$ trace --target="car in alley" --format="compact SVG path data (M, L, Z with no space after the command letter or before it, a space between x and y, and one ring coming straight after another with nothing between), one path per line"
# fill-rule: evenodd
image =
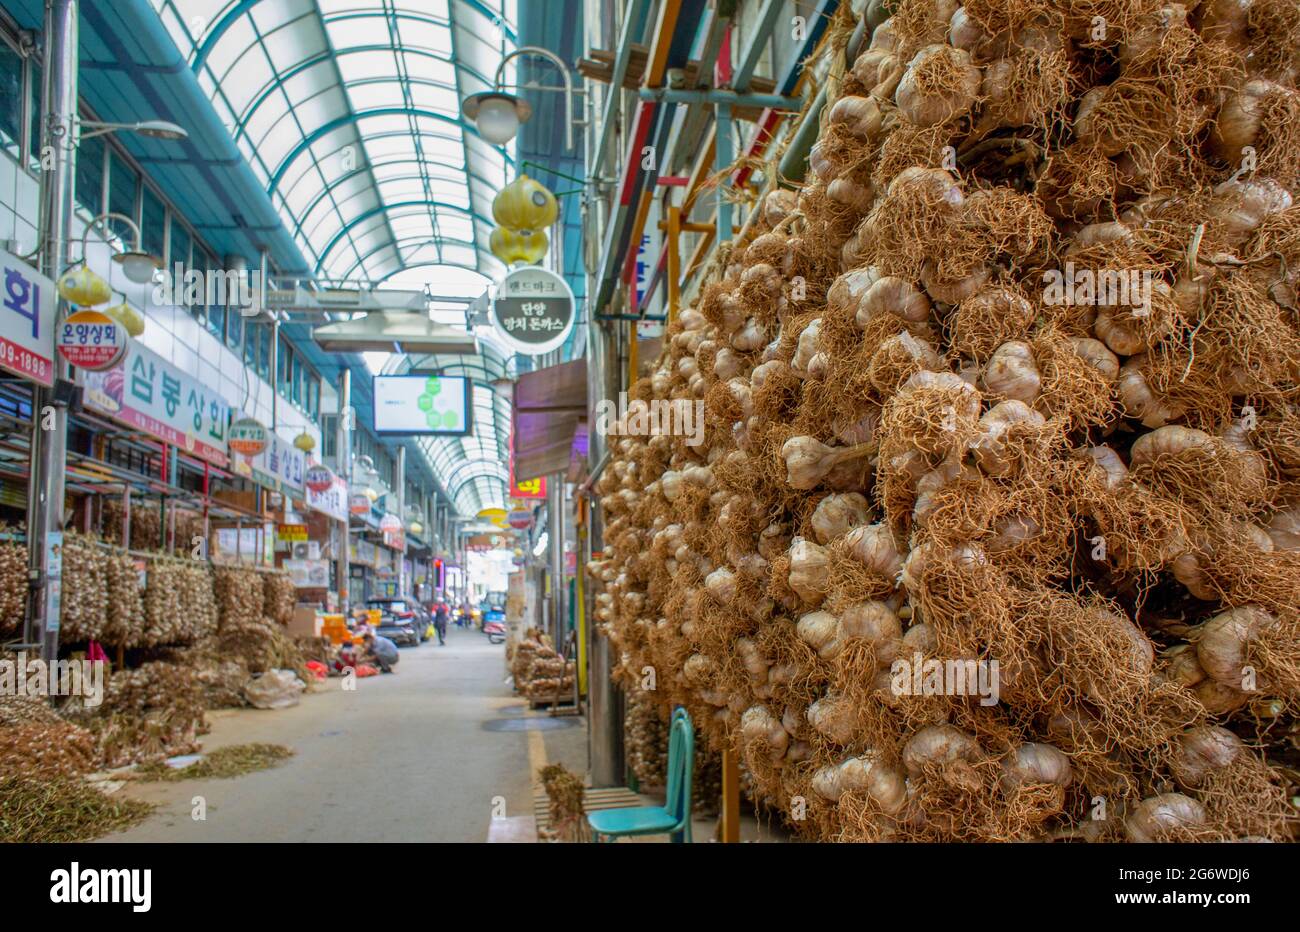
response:
M426 640L429 626L431 622L428 614L424 607L411 600L396 598L378 598L367 601L367 607L381 612L377 633L401 645L417 646Z

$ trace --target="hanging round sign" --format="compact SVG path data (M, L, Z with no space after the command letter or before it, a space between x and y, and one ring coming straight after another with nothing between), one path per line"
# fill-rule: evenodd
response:
M511 271L498 286L491 314L493 326L509 348L522 355L537 356L561 347L570 334L575 324L575 298L564 278L548 270L533 265Z
M232 422L227 437L229 446L232 451L251 459L265 451L270 443L267 428L259 421L251 417L244 417Z
M113 368L120 362L125 354L129 337L124 326L109 316L99 311L83 309L69 315L58 330L57 351L70 365L90 371L101 371Z
M304 477L304 483L307 489L316 494L323 494L333 486L335 479L334 473L325 464L315 464L308 469Z
M351 514L364 516L371 511L371 503L369 497L364 493L352 493L349 499L349 510Z
M528 509L517 509L510 512L508 518L508 522L511 528L518 530L525 530L530 528L533 523L533 512Z

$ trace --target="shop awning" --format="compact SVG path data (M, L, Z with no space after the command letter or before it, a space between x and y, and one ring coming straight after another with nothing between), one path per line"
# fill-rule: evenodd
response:
M512 415L515 480L524 480L557 473L568 473L574 458L575 441L581 433L585 456L587 404L587 379L586 360L581 359L521 375L515 387Z

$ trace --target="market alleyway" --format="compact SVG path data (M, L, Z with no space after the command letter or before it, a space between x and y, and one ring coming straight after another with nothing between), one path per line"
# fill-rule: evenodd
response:
M122 792L160 804L153 817L130 831L105 837L106 841L179 842L273 841L278 842L403 841L485 842L495 796L505 797L507 816L531 813L530 772L546 762L560 762L581 774L586 770L585 730L577 717L563 720L575 726L549 731L487 730L484 724L518 725L507 721L529 715L525 701L512 695L504 667L504 645L490 645L481 633L451 628L445 648L434 639L421 646L403 648L397 674L361 679L355 691L341 691L339 679L329 679L321 692L304 696L299 706L279 711L229 710L208 713L213 731L203 739L205 751L233 743L268 742L291 746L296 755L282 766L233 779L134 784ZM195 796L206 798L207 819L199 822L190 816Z

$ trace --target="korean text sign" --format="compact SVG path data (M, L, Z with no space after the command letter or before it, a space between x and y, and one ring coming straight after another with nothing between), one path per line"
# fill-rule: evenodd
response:
M142 430L197 457L222 467L229 465L226 435L230 420L230 407L223 398L196 378L183 373L151 351L132 340L121 364L107 371L86 373L85 404Z
M516 269L508 274L499 286L492 308L493 324L498 334L514 351L527 355L539 355L553 350L562 345L572 331L575 320L575 301L572 291L562 277L542 268L529 266Z
M0 250L0 368L48 387L54 381L54 343L57 294L54 283L6 251Z

